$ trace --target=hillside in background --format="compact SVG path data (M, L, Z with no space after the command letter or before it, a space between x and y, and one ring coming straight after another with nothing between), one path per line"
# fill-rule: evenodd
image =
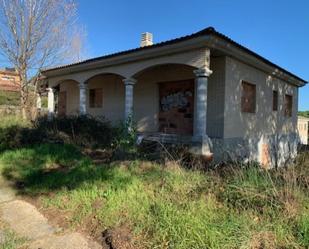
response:
M300 116L306 117L309 118L309 111L299 111L298 114Z

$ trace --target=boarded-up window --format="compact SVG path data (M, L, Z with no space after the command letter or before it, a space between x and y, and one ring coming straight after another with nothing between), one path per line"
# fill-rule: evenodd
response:
M241 106L242 112L255 113L256 109L256 86L253 84L243 81L242 84L242 91Z
M285 98L285 116L287 117L291 117L292 115L292 113L293 99L291 95L287 95L286 93Z
M103 93L102 89L90 89L89 92L89 107L92 108L102 108L103 97Z
M273 91L273 111L277 111L278 109L278 92L277 91Z

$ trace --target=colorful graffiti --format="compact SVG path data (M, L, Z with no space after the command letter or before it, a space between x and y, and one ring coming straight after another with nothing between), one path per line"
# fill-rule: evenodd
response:
M186 91L184 92L183 91L175 93L162 97L160 101L162 111L166 112L174 108L183 108L187 107L189 102L188 97L192 97L193 95L194 94L190 91Z

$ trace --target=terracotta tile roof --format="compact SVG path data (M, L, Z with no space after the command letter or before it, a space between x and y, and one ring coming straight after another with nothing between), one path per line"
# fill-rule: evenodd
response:
M9 75L18 76L18 72L16 70L12 68L6 68L4 69L0 69L0 73L5 75Z
M299 80L306 84L308 82L301 78L281 67L270 61L258 54L236 42L227 36L217 31L213 27L209 27L195 33L174 39L154 44L154 45L132 49L115 53L102 56L89 59L79 62L62 66L57 67L44 70L41 72L43 73L71 67L78 65L85 64L102 60L122 55L133 53L138 51L150 49L164 46L169 45L188 40L198 37L206 35L213 35L218 37L230 43L249 54L266 63L272 66L276 67L285 73Z

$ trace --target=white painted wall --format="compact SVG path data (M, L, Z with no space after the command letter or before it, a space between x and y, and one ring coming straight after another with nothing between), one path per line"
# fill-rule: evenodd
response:
M66 107L66 114L69 115L75 115L79 113L79 90L78 83L74 81L70 80L66 81L65 81L60 84L60 92L66 92L66 102L67 100Z
M124 84L119 76L113 75L100 75L93 78L88 81L87 108L87 113L94 116L103 116L114 124L116 124L123 120L124 114L124 99L125 93ZM89 89L102 88L103 90L103 103L102 108L89 108Z

